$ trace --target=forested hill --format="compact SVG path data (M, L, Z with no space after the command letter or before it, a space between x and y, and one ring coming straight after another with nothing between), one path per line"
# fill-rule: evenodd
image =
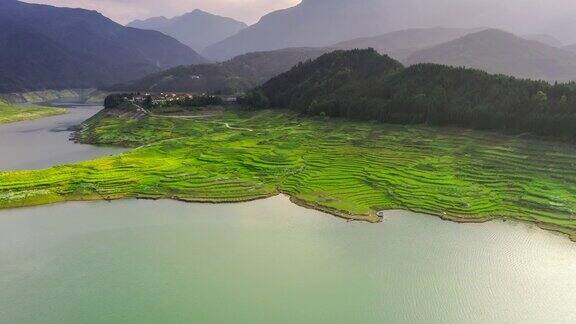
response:
M288 108L309 115L323 115L364 120L374 120L387 123L449 125L480 129L490 129L513 133L528 133L572 140L576 138L576 83L552 85L542 81L523 80L501 75L492 75L478 70L431 64L420 64L405 68L399 63L386 56L381 56L373 49L364 50L338 51L326 54L314 61L296 66L292 70L276 77L242 98L243 103L256 108Z

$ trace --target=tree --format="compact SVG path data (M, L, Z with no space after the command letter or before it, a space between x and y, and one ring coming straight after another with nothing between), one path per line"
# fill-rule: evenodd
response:
M548 101L548 97L546 93L542 91L538 91L534 97L535 102L540 106L544 106L546 105Z
M153 101L151 95L147 95L143 103L143 105L144 107L150 109L148 108L152 108L153 104Z

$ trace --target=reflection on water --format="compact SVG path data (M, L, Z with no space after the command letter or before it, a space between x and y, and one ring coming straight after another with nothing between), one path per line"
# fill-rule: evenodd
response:
M284 196L266 200L232 205L189 204L171 201L122 201L110 203L73 203L0 212L0 322L14 323L52 322L67 323L90 322L189 322L300 323L433 322L576 323L576 245L565 238L524 224L495 223L462 225L442 221L434 217L404 212L391 212L383 224L348 223L327 215L293 205Z

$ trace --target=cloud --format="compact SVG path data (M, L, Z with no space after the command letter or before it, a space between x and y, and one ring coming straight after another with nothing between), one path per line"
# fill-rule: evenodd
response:
M148 18L154 16L165 16L170 17L182 14L197 9L201 9L212 13L234 18L251 24L256 22L263 15L272 11L293 6L299 3L301 0L164 0L160 1L156 0L25 0L25 2L46 4L63 7L85 8L86 9L96 10L108 17L120 23L124 24L136 19Z

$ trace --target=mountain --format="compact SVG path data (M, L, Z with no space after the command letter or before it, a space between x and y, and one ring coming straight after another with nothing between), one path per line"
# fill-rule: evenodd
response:
M417 0L304 0L295 7L273 12L261 18L259 22L216 44L209 46L202 54L206 57L216 60L225 60L244 53L271 50L290 47L329 46L336 43L360 37L370 37L393 31L411 28L427 28L444 25L463 27L492 26L491 20L483 17L493 17L490 13L497 9L492 3L497 1L449 0L427 1Z
M530 35L524 35L520 37L525 39L537 41L544 44L554 47L562 48L564 45L561 41L554 37L550 35L544 34L532 34Z
M374 37L367 37L354 39L338 43L330 47L341 49L354 49L373 48L381 54L387 54L392 57L399 60L404 60L413 53L419 50L453 40L459 38L468 34L480 31L482 29L446 28L437 27L433 28L409 29L384 34Z
M13 0L1 0L0 5L0 92L11 92L42 89L83 88L129 81L173 66L206 62L199 54L172 38L155 31L146 31L122 26L94 11L30 4Z
M570 45L564 46L563 49L569 51L573 53L576 53L576 44L572 44Z
M500 75L492 75L479 70L433 64L418 64L406 68L396 61L371 49L363 50L337 51L324 55L313 61L299 65L269 81L240 98L240 103L253 109L290 109L307 115L326 116L404 124L448 125L479 129L490 129L513 133L530 133L574 141L576 137L576 130L573 126L576 121L576 89L570 84L552 84L542 81L535 81Z
M163 17L155 17L144 20L135 20L126 26L142 29L155 30L171 36L195 50L200 52L208 46L216 43L239 32L241 30L247 27L245 23L237 21L233 19L215 15L199 10L195 10L191 12L171 19Z
M553 81L565 81L576 80L576 54L535 41L526 40L501 30L490 29L476 33L467 35L462 38L419 51L411 55L404 63L410 64L425 63L433 63L476 68L492 73L499 73L523 78L538 79Z
M300 62L304 62L318 57L330 51L329 49L319 48L291 48L274 51L249 53L222 63L206 64L177 67L160 73L153 74L125 85L118 85L110 88L110 90L132 91L152 91L159 92L166 91L185 92L234 94L248 90L267 81L273 77L288 70Z

